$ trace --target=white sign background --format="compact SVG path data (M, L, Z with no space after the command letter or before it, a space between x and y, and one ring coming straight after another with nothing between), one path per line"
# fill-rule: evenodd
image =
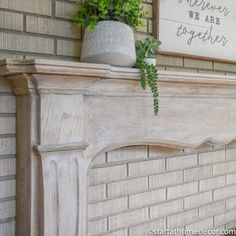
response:
M232 61L236 61L236 0L164 0L160 0L159 17L159 38L162 43L160 48L162 52L171 52L181 54L186 54L204 57L220 59Z

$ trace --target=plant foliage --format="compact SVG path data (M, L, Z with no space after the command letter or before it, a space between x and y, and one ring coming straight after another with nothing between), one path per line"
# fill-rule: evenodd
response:
M153 38L148 38L143 41L138 41L136 42L136 46L137 58L136 67L140 69L140 77L141 85L144 90L146 89L147 85L149 86L153 95L153 104L154 114L157 115L159 110L158 87L158 73L157 66L155 65L150 64L145 61L145 58L155 58L158 50L159 49L160 41L157 40Z
M138 57L147 58L156 58L156 54L159 49L160 43L161 45L160 41L159 41L152 37L148 38L147 38L143 41L137 41L136 44L136 52Z
M142 19L146 14L142 5L142 0L77 0L78 4L78 9L75 15L74 20L75 24L84 28L86 27L90 30L94 30L99 21L110 20L122 22L130 26L135 30L142 25Z

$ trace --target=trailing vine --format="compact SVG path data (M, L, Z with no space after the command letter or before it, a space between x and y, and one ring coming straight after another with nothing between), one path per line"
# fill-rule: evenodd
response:
M140 57L137 58L136 67L140 69L140 77L141 87L145 90L148 84L149 88L150 87L153 97L153 106L154 114L157 115L159 110L159 103L158 94L159 96L158 89L158 73L157 68L155 65L149 64L146 62L145 62L144 58Z

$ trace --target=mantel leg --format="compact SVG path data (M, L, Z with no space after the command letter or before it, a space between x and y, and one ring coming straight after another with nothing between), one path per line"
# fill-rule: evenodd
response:
M41 155L42 165L42 189L41 198L43 201L40 216L43 219L41 223L42 236L62 236L66 235L71 236L87 236L86 228L87 210L86 212L87 202L87 176L88 164L83 157L83 152L63 152L57 153L48 153Z

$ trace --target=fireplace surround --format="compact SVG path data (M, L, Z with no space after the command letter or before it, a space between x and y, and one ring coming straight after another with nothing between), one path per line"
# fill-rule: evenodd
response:
M236 77L232 76L199 74L173 71L159 71L160 112L158 116L153 115L151 92L140 89L138 69L117 68L105 65L78 63L35 59L33 60L0 60L0 75L10 81L13 92L16 96L17 122L17 165L16 169L17 181L16 201L17 205L16 222L16 234L20 236L36 236L73 235L86 236L90 234L88 230L88 211L89 179L91 179L91 170L94 166L94 160L99 162L99 157L104 156L117 149L133 146L156 146L174 150L174 155L180 155L177 150L194 153L205 147L213 147L218 150L224 150L233 146L236 140L236 112L234 108L236 104ZM236 196L233 188L227 197L231 198ZM101 161L100 165L104 168L110 165ZM227 156L223 156L222 166L227 160ZM151 173L151 167L148 168L146 173ZM105 172L104 181L109 175ZM228 211L225 207L222 214ZM231 166L235 164L232 159ZM99 173L100 178L104 173Z

